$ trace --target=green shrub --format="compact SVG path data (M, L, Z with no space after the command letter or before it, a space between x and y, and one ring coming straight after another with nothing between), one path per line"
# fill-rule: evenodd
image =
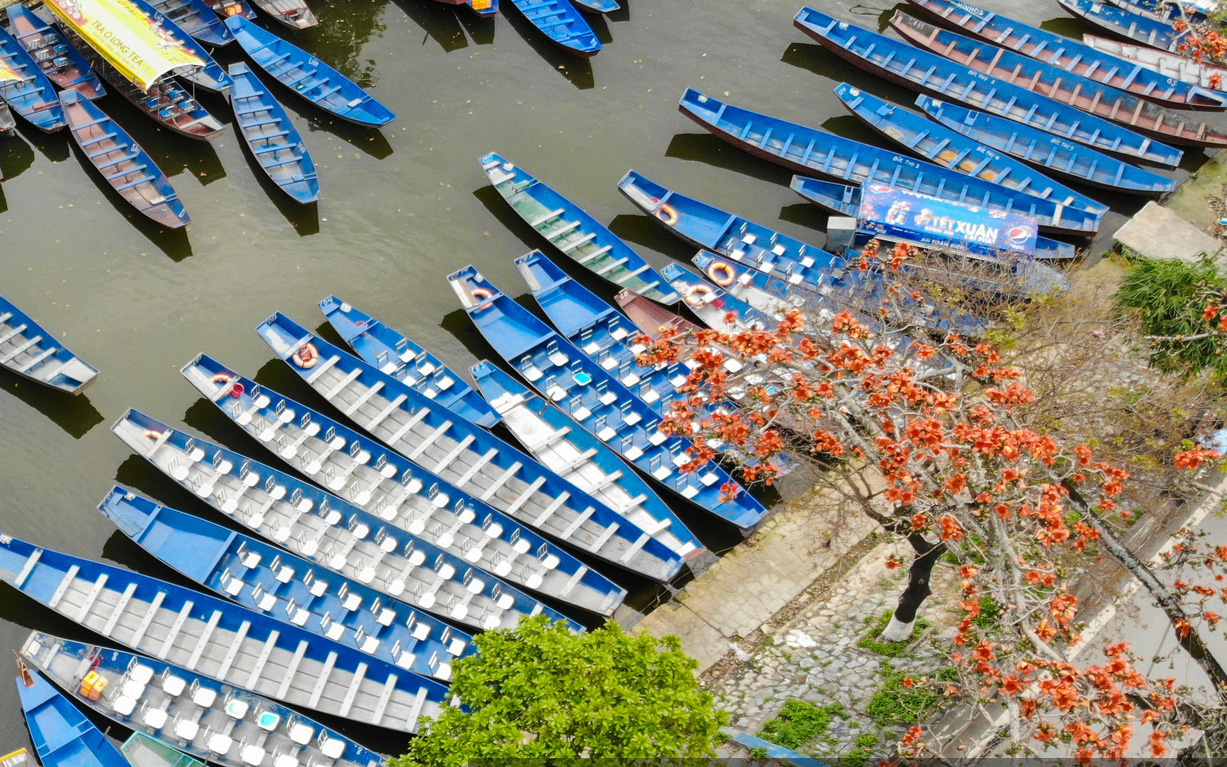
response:
M919 685L909 688L904 685L904 678L909 677L931 676L938 681L954 681L957 677L954 668L941 669L931 675L909 674L894 667L889 660L884 660L879 673L883 680L882 685L869 702L866 712L880 727L917 723L927 718L944 697L941 693L926 685Z

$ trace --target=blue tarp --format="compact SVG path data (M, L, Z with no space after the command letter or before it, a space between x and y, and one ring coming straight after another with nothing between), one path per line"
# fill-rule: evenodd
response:
M995 256L1006 254L1030 257L1034 255L1038 228L1035 220L1025 216L947 201L882 184L868 184L862 187L861 207L858 213L858 230L897 240L956 251Z

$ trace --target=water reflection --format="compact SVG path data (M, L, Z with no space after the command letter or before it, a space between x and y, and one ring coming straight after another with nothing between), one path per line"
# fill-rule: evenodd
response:
M70 146L74 143L67 129L53 134L48 134L21 122L18 135L22 136L35 148L53 163L65 161L70 156Z
M598 39L603 45L607 45L613 42L613 38L608 26L605 16L602 14L591 14L585 13L584 17Z
M620 6L616 11L606 14L605 18L612 22L620 23L630 20L630 13L629 0L620 0Z
M821 232L826 232L826 225L830 215L812 203L802 202L800 203L781 207L779 214L780 219L787 222L800 225Z
M103 421L104 417L92 404L85 394L75 395L60 391L20 378L6 370L0 379L0 388L11 393L23 402L41 413L75 439L80 439L95 426Z
M517 10L511 11L505 10L504 13L510 25L529 45L539 55L570 83L579 90L585 90L593 88L595 84L591 60L568 52L551 41Z
M372 59L360 60L359 53L375 32L383 32L387 27L379 20L386 7L384 0L348 0L343 3L328 3L316 8L319 24L301 33L295 44L307 50L362 86L367 87L374 85L376 65Z
M346 142L375 159L384 159L393 154L393 149L387 138L379 129L358 125L330 116L325 113L316 111L307 124L307 130L314 132L326 132Z
M1062 16L1047 20L1040 23L1038 28L1078 40L1081 40L1084 34L1098 34L1099 30L1085 23L1081 19L1070 16Z
M844 82L897 103L906 103L914 99L915 95L907 96L911 92L901 87L885 81L878 77L846 62L817 43L806 43L794 42L788 46L781 58L782 62L834 81L835 83ZM882 94L884 88L887 95Z
M494 43L495 28L496 24L495 17L484 17L458 10L455 13L456 17L474 43L478 45L488 45Z
M87 636L86 641L97 641L92 633L79 627L76 623L29 597L6 583L0 586L0 621L15 624L29 630L36 630L66 637L79 636Z
M186 228L168 229L134 211L124 211L125 216L132 223L133 227L176 264L192 256L193 252L188 233ZM123 207L130 207L127 202L120 199ZM112 190L112 195L119 196ZM106 189L110 190L109 184Z
M473 191L473 196L508 230L515 235L525 245L526 249L531 250L541 247L543 237L517 214L496 189L488 183Z
M719 137L709 133L693 134L675 134L666 150L666 156L693 162L700 162L719 168L736 172L760 180L788 186L793 172L776 164L764 161L740 149L729 144Z
M421 45L429 38L434 40L445 52L451 52L465 48L468 44L464 29L459 21L456 7L447 6L441 3L418 0L397 0L397 4L416 25L423 29L425 33ZM491 18L489 28L489 39L493 41L493 21Z
M688 261L694 253L694 247L665 231L663 227L659 226L652 217L639 214L619 214L607 226L615 235L628 242L665 254L682 261Z
M33 165L35 158L35 153L30 145L16 134L0 141L0 175L6 180L12 180Z

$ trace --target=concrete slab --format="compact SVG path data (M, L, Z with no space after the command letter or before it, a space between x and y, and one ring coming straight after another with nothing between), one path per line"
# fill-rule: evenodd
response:
M729 653L732 647L729 641L716 629L708 624L692 610L682 604L670 603L655 610L634 628L635 633L645 631L657 637L672 634L678 636L686 653L695 658L699 664L698 673L705 671Z
M1177 259L1185 261L1197 261L1203 253L1218 257L1221 249L1219 240L1205 233L1169 209L1151 201L1146 204L1135 216L1117 231L1114 237L1118 242L1145 257L1155 259Z

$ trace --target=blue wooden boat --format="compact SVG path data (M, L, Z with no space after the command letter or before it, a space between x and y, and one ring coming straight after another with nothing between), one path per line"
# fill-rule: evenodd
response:
M305 29L318 25L318 20L304 0L251 0L257 7L278 22L292 29Z
M769 316L779 319L788 311L794 308L809 310L813 315L826 319L833 316L828 303L818 300L817 296L798 288L786 280L764 273L706 250L701 250L692 257L692 263L711 281L733 296Z
M11 70L20 79L14 80L0 80L0 97L15 111L34 126L48 133L61 130L66 124L55 87L32 56L18 40L0 26L0 64Z
M931 163L912 159L891 151L724 103L690 88L682 97L681 111L710 132L751 153L807 175L815 174L852 183L883 183L946 200L1025 215L1035 219L1043 229L1088 236L1098 230L1102 214L1072 208Z
M404 670L290 624L209 595L114 566L39 547L4 534L0 538L0 579L38 602L104 637L134 650L225 683L309 709L402 732L415 732L421 717L436 717L449 702L448 688L438 682Z
M60 99L72 136L86 158L120 196L138 211L157 223L169 228L186 227L190 222L190 217L170 182L151 157L113 120L104 114L99 107L73 90L60 92Z
M0 98L0 137L8 134L15 130L16 126L16 121L11 111L6 103Z
M7 13L12 34L33 58L51 81L63 89L75 88L81 96L93 100L105 95L105 88L81 53L57 30L30 11L20 3L7 6Z
M134 731L125 742L120 745L121 751L132 767L204 767L204 762L183 753L139 731Z
M375 99L359 86L333 68L301 49L239 16L231 16L226 22L247 55L265 72L306 100L340 118L360 125L378 127L386 124L396 118L396 114Z
M1227 89L1227 68L1216 66L1179 55L1140 45L1084 34L1082 42L1088 47L1099 53L1116 57L1174 81L1212 91L1215 97L1227 99L1227 95L1221 92Z
M365 511L514 584L601 615L611 615L627 596L625 591L534 531L410 461L312 409L259 386L203 354L183 368L184 376L237 425L299 471ZM482 629L502 624L499 613L474 619ZM284 530L276 529L271 539L290 538ZM296 416L285 421L285 412L293 412Z
M617 378L500 291L471 266L447 277L471 320L493 348L543 396L556 403L565 402L565 408L571 418L629 462L681 496L745 532L754 529L766 516L766 509L718 465L709 461L697 462L690 452L693 444L685 437L667 435L658 428L661 416L627 387L638 382ZM697 469L683 471L681 467L698 462Z
M810 201L835 214L855 218L859 215L861 199L861 188L808 178L793 177L793 189ZM1043 259L1068 260L1076 257L1076 249L1070 244L1040 236L1036 238L1035 249L1035 257Z
M135 410L127 412L112 429L123 442L176 482L226 516L289 551L388 597L477 629L513 627L523 615L545 613L553 620L564 619L538 602L427 540L303 481L171 427ZM322 611L308 621L313 631L330 630L335 622L344 626L348 618L338 612L325 617ZM303 609L312 614L310 605L298 604L288 613L298 617ZM202 460L193 460L202 450L207 454Z
M906 40L983 74L1014 84L1085 112L1172 143L1195 146L1227 146L1227 133L1202 121L1168 110L1139 97L1023 55L941 29L904 14L896 13L890 23Z
M1177 0L1109 0L1112 4L1130 12L1156 19L1171 22L1183 20L1190 24L1204 24L1208 19L1207 11L1213 10L1213 4L1203 5L1196 2L1181 2Z
M240 15L248 19L255 19L256 15L255 11L246 0L206 0L207 4L218 15L224 19L236 15Z
M203 68L182 75L183 78L208 91L223 93L231 87L231 82L225 71L210 55L203 45L186 32L177 26L174 21L158 10L147 0L129 0L135 6L151 18L153 25L158 28L158 33L165 38L179 43L204 63Z
M887 102L843 82L835 88L835 93L851 113L883 135L927 160L978 178L1064 205L1102 214L1107 211L1107 206L1051 179L1024 163L990 149L961 134Z
M256 329L271 349L313 388L374 437L407 458L513 518L600 559L658 581L669 581L684 565L678 557L645 532L519 450L366 363L333 346L281 314L273 315Z
M451 677L451 660L471 650L471 637L358 583L272 546L209 521L157 503L117 485L98 507L122 532L154 556L189 579L238 604L304 628L421 675L447 682ZM413 634L415 630L427 638L424 643Z
M707 551L693 534L646 482L612 451L588 432L574 429L575 421L491 363L483 360L469 369L481 391L498 411L508 429L533 456L651 534L684 559L692 560Z
M1147 46L1178 54L1187 32L1178 32L1171 23L1127 11L1115 5L1097 0L1056 0L1064 10L1090 24L1119 37L1132 40Z
M1120 53L1105 51L1091 44L1089 40L1080 41L1014 20L959 0L910 0L913 4L939 20L963 29L972 36L1054 66L1066 71L1165 105L1185 109L1227 109L1227 96L1154 72L1137 62L1120 57Z
M73 641L34 630L21 645L20 656L54 682L80 706L113 721L147 739L141 748L181 749L220 767L291 767L291 763L324 767L382 767L383 758L343 735L275 701L154 658L102 646ZM133 762L133 767L158 767L143 760Z
M572 202L522 169L507 161L499 155L491 153L481 157L480 163L494 187L521 217L566 257L623 289L634 290L664 304L675 304L680 298L670 291L659 272L654 269L635 251L603 225Z
M76 706L40 674L27 668L24 663L19 661L19 674L16 680L21 709L40 763L45 767L130 767L120 752Z
M150 6L160 12L180 29L200 42L214 46L224 46L234 41L233 34L205 0L148 0Z
M245 63L230 64L228 72L234 84L230 92L230 101L235 114L238 129L257 162L274 183L296 201L304 204L318 201L321 195L319 181L313 160L305 143L284 109L268 91Z
M565 50L583 57L592 57L601 50L602 45L588 23L568 0L511 0L512 4L523 14L524 18L540 30L551 42Z
M1178 165L1182 155L1180 151L1099 117L1093 116L1029 90L980 73L935 54L860 27L841 22L810 8L802 8L795 18L795 25L840 57L859 67L893 82L941 98L948 98L1121 156L1172 166Z
M56 337L8 300L0 296L0 366L33 381L68 393L79 394L95 380L99 371L56 342Z
M580 10L595 13L610 13L618 10L620 6L616 0L572 0L574 5Z
M318 303L320 308L334 329L360 358L474 423L488 428L498 424L500 417L490 404L457 374L424 348L378 320L332 295Z
M1130 164L1082 145L1062 139L1047 132L992 115L921 95L915 103L930 119L983 145L1067 177L1102 188L1133 194L1160 195L1175 189L1175 180Z
M664 272L671 285L685 297L685 303L698 318L709 327L722 332L735 333L751 329L773 330L777 323L772 318L743 301L731 295L718 285L677 264L668 264Z

